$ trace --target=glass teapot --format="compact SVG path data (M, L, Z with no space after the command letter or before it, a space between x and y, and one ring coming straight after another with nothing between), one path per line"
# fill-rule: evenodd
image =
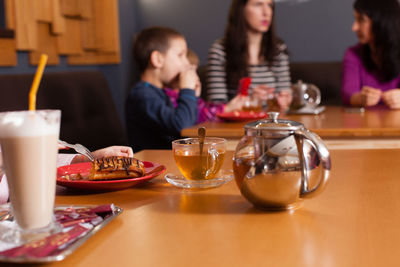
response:
M245 124L245 135L240 141L236 148L233 161L233 167L236 183L244 197L258 207L271 210L285 210L297 208L302 202L302 198L313 197L322 191L328 180L331 166L329 152L319 136L308 130L300 123L294 121L278 119L279 112L268 112L269 118Z
M312 84L303 83L301 80L298 80L297 83L293 84L291 88L292 90L292 100L291 107L290 107L292 110L296 110L304 107L315 108L320 104L321 100L321 94L319 88Z

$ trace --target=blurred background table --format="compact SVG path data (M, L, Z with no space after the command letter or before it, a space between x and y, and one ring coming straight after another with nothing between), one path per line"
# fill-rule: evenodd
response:
M163 177L158 177L141 187L136 187L121 191L102 193L88 193L58 188L56 204L103 204L112 203L123 208L124 212L85 243L62 262L46 265L54 266L229 266L398 266L398 252L400 248L400 229L398 225L400 218L400 165L397 161L400 157L400 150L337 150L331 151L332 165L331 178L324 192L315 198L304 201L303 207L293 212L266 212L256 209L241 196L234 180L218 188L192 191L176 188L166 183ZM171 151L148 150L135 154L140 159L164 164L167 168L167 172L178 172ZM226 159L223 169L230 169L232 162ZM227 159L231 159L233 152L229 152Z
M334 106L327 106L325 111L318 115L294 115L280 114L279 119L287 119L303 123L305 127L319 135L326 143L328 147L338 149L361 148L400 148L400 110L390 110L382 108L370 109L366 109L365 112L359 112L355 109L349 109L344 107ZM197 129L200 125L206 127L208 136L216 136L228 139L230 150L234 149L238 141L244 134L244 125L249 122L205 122L185 129L181 132L182 136L192 137L197 135Z

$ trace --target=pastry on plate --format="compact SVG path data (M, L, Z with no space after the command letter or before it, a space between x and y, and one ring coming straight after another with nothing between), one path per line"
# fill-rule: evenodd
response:
M145 170L143 162L137 159L133 158L116 156L97 159L95 159L92 164L88 180L108 180L115 179L134 178L141 177L145 175Z

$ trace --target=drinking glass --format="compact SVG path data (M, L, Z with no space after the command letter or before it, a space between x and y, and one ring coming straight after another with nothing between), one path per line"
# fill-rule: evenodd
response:
M175 161L182 174L186 179L193 180L206 180L215 178L221 168L225 158L226 146L226 140L222 138L212 137L206 137L204 140L204 145L200 148L199 138L187 138L173 141L172 144Z
M8 182L13 220L14 225L11 230L1 233L0 238L10 242L21 243L35 239L39 236L43 238L43 233L51 233L59 229L54 221L53 216L56 182L56 165L57 159L61 112L60 110L39 110L35 111L24 111L0 112L0 141L4 172L5 172Z

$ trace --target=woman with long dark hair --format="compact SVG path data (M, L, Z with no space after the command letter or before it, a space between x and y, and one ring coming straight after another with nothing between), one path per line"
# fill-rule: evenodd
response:
M392 109L400 109L400 103L400 5L398 0L387 0L383 1L371 0L356 0L354 4L354 14L355 20L352 26L352 30L356 33L360 43L350 48L345 53L343 64L342 95L343 102L347 105L368 107L383 104Z
M210 48L208 57L207 84L207 92L208 100L212 102L221 102L226 103L235 97L238 93L238 85L241 78L248 76L252 78L251 88L253 96L266 101L273 91L282 110L286 110L290 104L291 100L290 87L291 87L288 55L286 49L286 45L276 36L274 26L274 0L233 0L230 9L228 21L226 28L224 37L214 42Z

